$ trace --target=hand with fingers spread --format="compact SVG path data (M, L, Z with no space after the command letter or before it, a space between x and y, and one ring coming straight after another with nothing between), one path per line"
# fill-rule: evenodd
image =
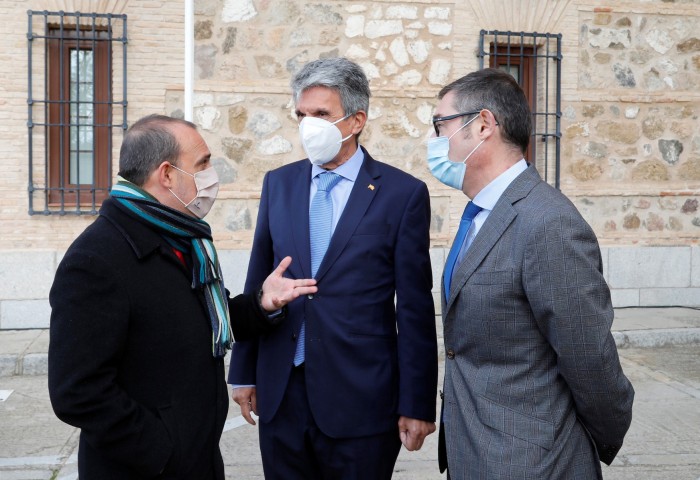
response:
M256 387L234 387L232 390L232 399L240 406L241 414L249 424L256 425L255 421L252 417L251 412L257 415L256 392Z
M266 279L263 284L262 289L261 305L266 311L271 312L278 310L299 296L316 293L317 289L315 279L292 279L284 277L283 274L292 262L292 258L288 256L281 261L277 267Z
M401 416L399 420L399 431L401 442L408 451L416 451L420 449L426 436L434 432L436 429L435 423Z

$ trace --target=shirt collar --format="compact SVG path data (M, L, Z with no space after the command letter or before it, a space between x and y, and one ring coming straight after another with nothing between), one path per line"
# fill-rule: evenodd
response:
M362 148L358 145L356 152L344 163L332 171L337 174L348 180L355 182L364 159L364 154ZM312 165L311 176L312 179L321 173L328 171L317 165Z
M521 159L491 182L478 193L473 200L476 204L480 206L485 210L492 210L503 193L517 176L521 173L526 170L528 166L525 160Z

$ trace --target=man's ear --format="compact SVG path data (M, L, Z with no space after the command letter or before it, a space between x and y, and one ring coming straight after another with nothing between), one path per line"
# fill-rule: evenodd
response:
M479 133L481 138L483 139L487 138L493 134L498 126L499 125L495 117L491 111L487 109L482 109L479 114L481 122L481 127Z
M153 173L154 180L162 187L167 189L172 188L173 184L173 177L175 169L171 168L171 164L167 161L163 161L156 169Z
M353 124L352 129L352 133L355 135L359 134L363 129L365 125L367 118L367 114L364 110L359 110L353 115L352 120Z

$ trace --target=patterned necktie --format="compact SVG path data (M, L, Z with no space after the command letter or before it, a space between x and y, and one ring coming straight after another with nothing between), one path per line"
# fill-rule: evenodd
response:
M446 299L449 299L450 288L454 271L459 264L457 260L462 249L472 222L475 217L483 208L470 201L464 210L456 236L449 254L447 260L444 271L444 294Z
M314 278L330 242L332 226L333 203L329 192L343 177L332 172L323 172L318 177L318 186L317 191L312 200L309 215L309 224L311 263L311 273ZM294 365L298 366L305 361L305 324L302 323L298 339L296 351L294 357Z

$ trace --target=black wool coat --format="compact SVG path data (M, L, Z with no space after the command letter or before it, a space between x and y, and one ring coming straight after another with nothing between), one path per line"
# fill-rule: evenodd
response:
M191 288L191 269L185 268L162 237L146 225L120 211L109 198L100 211L100 216L73 243L60 263L50 294L51 312L49 358L49 392L54 411L61 420L81 429L78 459L80 479L224 479L224 470L219 443L228 409L228 392L224 377L224 361L212 355L212 332L203 293ZM250 338L271 328L254 295L240 295L228 301L235 339Z

